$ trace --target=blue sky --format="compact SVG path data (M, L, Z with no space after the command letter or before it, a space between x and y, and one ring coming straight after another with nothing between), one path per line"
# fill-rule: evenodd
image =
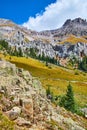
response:
M10 19L19 24L21 24L26 21L27 21L30 16L35 17L36 14L39 13L43 12L46 6L47 6L52 3L56 1L57 0L0 0L0 18L3 18Z
M66 20L67 19L74 19L78 17L80 17L86 19L87 19L87 0L0 0L0 18L4 18L9 19L13 21L18 24L22 25L27 28L30 29L38 31L54 29L58 28L62 26Z

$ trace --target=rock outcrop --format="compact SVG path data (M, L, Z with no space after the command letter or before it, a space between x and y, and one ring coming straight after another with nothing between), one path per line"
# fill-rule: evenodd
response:
M49 99L47 99L45 90L44 89L41 85L41 83L35 78L31 76L29 72L19 68L16 68L16 66L8 62L1 60L0 63L0 111L2 111L4 115L6 115L10 120L14 121L16 126L15 126L14 130L23 130L21 129L25 128L25 130L56 130L60 129L65 130L74 130L72 129L79 130L85 130L87 126L87 121L83 118L69 112L62 108L61 109L58 105L57 107L51 103Z

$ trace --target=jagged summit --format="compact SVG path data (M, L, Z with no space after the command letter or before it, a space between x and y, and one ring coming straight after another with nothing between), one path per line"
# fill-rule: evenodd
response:
M69 19L68 18L61 28L55 30L51 30L51 34L53 35L55 41L56 39L57 43L59 41L63 41L71 35L73 35L78 38L79 37L81 37L86 36L87 38L87 21L81 18L77 18L73 20Z
M87 23L86 19L79 18L75 18L77 19L72 20L72 22L80 24L87 25Z
M63 25L63 27L68 26L72 24L84 25L87 26L87 22L85 18L85 20L81 18L77 18L73 20L69 19L67 19Z

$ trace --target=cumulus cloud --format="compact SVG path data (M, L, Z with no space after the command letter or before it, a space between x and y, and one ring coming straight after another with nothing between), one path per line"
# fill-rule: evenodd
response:
M86 19L87 17L87 0L57 0L56 2L51 4L46 7L44 12L40 14L41 13L36 14L36 16L34 17L29 17L29 20L27 22L23 23L23 26L27 27L28 29L37 30L35 31L49 30L56 29L62 26L63 24L66 20L67 19L73 19L79 17Z

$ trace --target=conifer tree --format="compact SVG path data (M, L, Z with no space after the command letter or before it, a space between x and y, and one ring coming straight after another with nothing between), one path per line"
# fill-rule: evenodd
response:
M85 71L87 71L87 56L85 56L82 61L81 63L80 61L79 68Z
M75 106L74 95L72 87L70 84L70 82L68 86L67 85L67 90L66 94L62 97L59 103L59 105L72 112L75 112Z
M65 107L66 109L71 111L74 112L75 110L75 106L74 95L72 87L69 82L69 85L67 87L66 99L65 103Z

